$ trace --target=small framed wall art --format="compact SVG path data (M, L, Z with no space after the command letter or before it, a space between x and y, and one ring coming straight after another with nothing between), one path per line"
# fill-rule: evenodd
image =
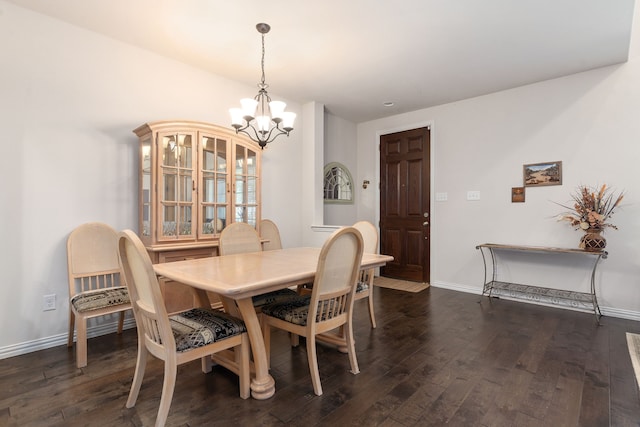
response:
M512 199L512 203L518 203L525 202L525 187L512 187L511 195Z
M562 185L562 161L554 161L550 162L531 164L525 164L523 167L523 179L525 187L545 186L554 185Z

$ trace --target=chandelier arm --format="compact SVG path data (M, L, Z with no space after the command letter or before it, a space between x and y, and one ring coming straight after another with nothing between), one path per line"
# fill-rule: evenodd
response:
M269 143L276 139L279 136L283 134L287 134L288 136L288 133L280 128L278 123L277 125L271 128L266 138L266 143ZM278 131L275 134L274 131Z
M257 143L262 147L267 143L262 139L264 138L260 138L258 131L253 126L247 125L242 128L238 129L236 133L242 133L246 135L253 141Z

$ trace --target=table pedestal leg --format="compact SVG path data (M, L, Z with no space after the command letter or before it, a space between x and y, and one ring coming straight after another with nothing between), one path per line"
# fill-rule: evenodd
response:
M275 392L275 382L269 373L267 358L261 327L251 298L244 298L236 301L241 316L245 322L251 345L255 370L255 378L252 377L251 386L252 397L258 400L264 400L270 398Z

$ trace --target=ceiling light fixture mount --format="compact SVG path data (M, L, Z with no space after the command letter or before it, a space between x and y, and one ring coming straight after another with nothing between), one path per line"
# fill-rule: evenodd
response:
M252 140L256 142L263 148L280 135L288 135L293 129L293 123L297 114L284 111L286 104L281 101L272 101L267 91L268 86L265 82L264 62L265 50L264 37L270 30L270 26L265 23L260 23L255 26L262 38L261 82L258 84L259 92L254 98L245 98L240 100L242 108L231 108L229 111L231 115L232 126L238 133L242 132Z

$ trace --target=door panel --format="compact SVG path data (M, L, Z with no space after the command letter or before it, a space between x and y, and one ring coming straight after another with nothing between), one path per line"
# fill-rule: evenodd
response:
M382 270L382 275L408 280L428 282L430 277L429 259L430 189L429 179L430 175L430 132L428 127L381 136L380 141L380 177L381 189L380 208L381 252L394 256L394 261L387 264Z

